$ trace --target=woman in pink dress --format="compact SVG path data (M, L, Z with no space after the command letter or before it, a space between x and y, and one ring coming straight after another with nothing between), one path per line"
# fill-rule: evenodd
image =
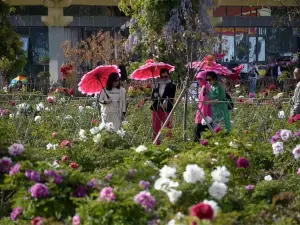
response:
M207 73L208 72L204 71L197 74L196 79L200 81L201 91L200 89L199 98L199 102L197 112L196 111L195 126L194 134L195 136L194 141L196 142L200 142L201 136L202 133L207 129L208 129L207 123L211 123L212 121L212 108L210 104L205 104L205 101L209 101L210 84L206 81L206 75ZM204 120L203 116L204 117L206 118Z

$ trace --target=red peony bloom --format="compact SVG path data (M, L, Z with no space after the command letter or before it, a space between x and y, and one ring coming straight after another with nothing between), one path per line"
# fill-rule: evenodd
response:
M68 162L68 156L64 155L63 157L62 155L62 161L66 162L67 160Z
M213 220L214 214L214 212L211 206L207 204L203 203L199 203L199 204L192 206L190 210L190 214L191 216L195 216L199 218L200 219Z
M53 103L54 99L53 101L53 98L49 98L47 99L48 103Z
M237 167L240 168L248 168L249 166L249 162L246 158L242 157L240 157L237 161Z
M69 165L70 167L74 169L78 169L79 165L76 163L75 162L71 162Z
M269 90L272 91L276 90L276 85L275 84L271 84L269 87Z
M65 146L71 147L72 145L72 143L68 140L63 140L60 145L62 147L67 147Z
M43 223L43 218L41 217L35 217L35 218L31 220L31 224L34 225L42 225Z
M71 87L71 89L69 89L68 94L72 96L74 95L74 91Z

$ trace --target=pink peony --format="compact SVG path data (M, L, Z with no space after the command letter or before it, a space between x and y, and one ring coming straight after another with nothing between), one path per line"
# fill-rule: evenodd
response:
M134 197L135 202L145 209L146 211L150 211L154 209L156 203L155 199L149 192L143 191L139 193Z
M142 180L139 182L139 186L143 189L146 190L144 189L149 189L150 185L150 182Z
M16 156L21 155L24 151L25 149L23 145L22 144L18 144L16 143L12 145L7 149L9 150L9 154L12 156Z
M15 221L19 215L21 215L23 211L23 208L21 207L16 207L18 208L14 208L10 215L11 220Z
M297 174L300 175L300 168L298 168Z
M43 223L43 218L41 217L35 217L35 218L31 220L31 224L34 225L42 225Z
M251 185L247 185L245 188L246 190L251 191L254 189L255 185L249 184Z
M4 157L0 159L0 172L6 173L9 172L12 165L12 161L11 158L7 157Z
M214 129L214 131L215 133L219 133L222 129L220 125L217 125Z
M240 168L248 168L249 166L249 162L246 158L242 157L240 157L237 161L237 167Z
M12 176L20 172L21 165L19 164L17 164L11 168L9 174L9 176Z
M79 215L75 215L72 219L72 225L80 225L81 222L80 217Z
M113 188L109 187L105 187L107 188L103 188L100 193L99 200L104 201L110 202L115 200L115 195L113 191Z
M57 135L57 133L55 132L52 133L52 138L55 138Z
M31 192L31 196L34 198L40 198L47 197L49 194L49 190L47 186L43 184L39 183L37 183L31 187L29 191Z
M207 146L208 145L208 141L205 139L201 141L201 143L203 146Z

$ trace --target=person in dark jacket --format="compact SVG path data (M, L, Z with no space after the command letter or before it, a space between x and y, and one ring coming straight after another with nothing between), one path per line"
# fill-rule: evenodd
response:
M173 108L174 100L176 91L176 87L173 83L170 77L169 71L166 69L161 69L160 73L160 77L156 84L153 88L151 98L153 102L151 106L152 114L152 122L153 136L153 140L154 140L161 128L163 124L166 120L170 113ZM172 128L172 123L171 119L170 119L166 127L170 129ZM160 141L158 141L157 144L160 144Z

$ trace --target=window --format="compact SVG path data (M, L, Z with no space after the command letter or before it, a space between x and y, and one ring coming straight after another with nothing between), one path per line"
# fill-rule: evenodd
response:
M241 16L241 7L239 6L228 6L227 9L227 16Z
M223 60L226 62L234 61L234 46L235 48L234 41L234 28L222 28L222 52L225 52L226 54L226 55Z
M222 7L217 7L213 13L213 16L216 17L222 17L226 16L226 6L220 6Z
M236 28L235 35L235 57L236 55L235 59L236 61L247 62L248 60L248 35L249 31L248 28Z
M12 14L14 15L27 16L32 16L39 15L43 16L48 15L48 8L43 6L14 6L15 10Z
M49 55L49 50L48 31L48 27L31 27L30 32L30 40L29 38L30 47L31 59L33 64L39 64L39 61L44 57L50 56Z

